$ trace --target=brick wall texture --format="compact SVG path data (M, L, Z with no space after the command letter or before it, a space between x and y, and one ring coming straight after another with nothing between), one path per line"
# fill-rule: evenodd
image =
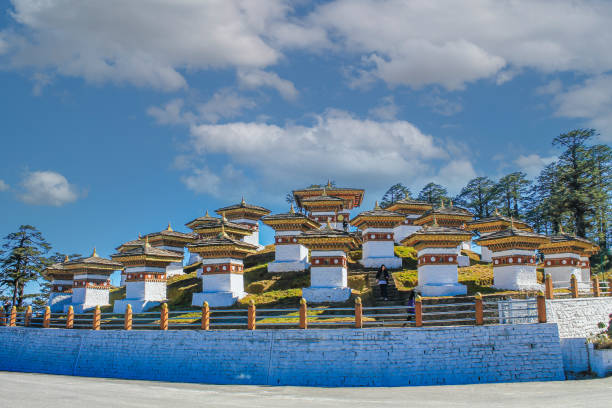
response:
M48 373L84 376L223 384L295 385L308 386L392 386L558 380L564 379L563 367L557 324L522 324L510 325L391 329L266 330L181 331L132 331L112 330L102 331L0 327L0 370Z

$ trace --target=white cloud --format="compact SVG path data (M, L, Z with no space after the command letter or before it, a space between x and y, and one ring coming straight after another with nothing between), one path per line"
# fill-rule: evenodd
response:
M545 166L551 163L556 160L556 156L546 157L542 157L537 154L531 154L527 155L521 155L513 161L519 168L522 171L527 174L528 178L533 179L537 177Z
M281 78L275 73L265 71L257 69L252 69L248 70L238 70L238 80L242 86L248 89L255 89L261 87L270 87L277 90L284 99L289 100L295 100L298 96L298 92L292 82Z
M578 85L567 90L556 94L553 100L557 107L556 112L557 116L572 118L580 118L585 119L588 125L595 128L601 132L601 139L605 141L612 141L612 75L603 75L585 80L582 84Z
M399 111L399 109L395 103L393 96L388 96L382 99L379 105L369 110L369 114L374 117L383 120L391 120L395 119Z
M538 87L536 89L536 94L543 95L554 95L560 93L563 87L563 86L562 82L558 79L554 79L546 84Z
M13 40L14 50L10 60L14 67L51 67L62 75L79 76L93 82L124 82L166 90L174 90L187 86L181 71L231 67L265 67L277 62L281 54L265 38L276 24L281 24L285 33L291 31L293 26L285 17L291 10L283 0L271 0L263 2L253 2L237 0L217 0L205 1L193 0L153 1L147 2L115 0L100 2L85 2L77 0L49 0L45 1L13 0L14 12L10 14L20 26L21 38ZM306 28L296 26L296 31L305 32Z
M224 124L203 124L191 126L189 146L193 154L188 172L182 179L187 187L197 193L204 193L220 196L240 190L256 188L259 194L279 194L301 185L306 185L318 180L334 179L339 183L367 188L370 194L374 194L386 188L386 180L396 179L398 175L404 175L407 180L422 181L436 176L438 163L448 158L447 152L441 148L442 144L432 136L423 133L409 122L398 120L382 122L357 118L347 112L331 110L315 117L315 122L309 126L288 124L283 126L252 122L235 122ZM223 167L215 169L207 159L212 156L222 157ZM440 176L454 183L450 176L445 173ZM465 165L458 169L467 174ZM181 162L185 167L185 157L181 156Z
M147 109L147 113L151 116L155 118L156 122L160 124L189 124L195 122L196 116L190 112L184 112L184 100L179 98L170 101L162 107L151 106Z
M440 168L433 180L437 183L446 187L451 195L458 194L462 187L466 185L468 181L478 176L477 175L470 161L465 159L457 159L449 162Z
M10 187L9 186L4 180L0 179L0 192L3 192L9 190Z
M434 112L444 116L451 116L456 114L462 111L463 107L461 102L448 99L441 96L436 92L432 92L426 94L421 98L420 103L421 106L425 106L431 108Z
M35 205L44 205L61 206L68 203L76 201L81 195L76 187L68 182L64 176L56 172L50 171L35 171L26 174L21 184L23 191L19 194L19 198L25 203Z
M365 67L356 69L362 82L370 80L369 73L392 85L406 85L417 88L429 84L439 84L449 89L461 89L466 83L485 78L495 79L499 84L507 81L524 67L544 72L577 71L589 74L601 73L612 69L612 55L609 51L609 45L612 41L612 3L603 1L579 2L568 0L550 2L533 0L502 2L495 0L472 0L449 2L386 0L337 0L316 8L308 19L312 24L326 28L331 38L348 52L367 57Z

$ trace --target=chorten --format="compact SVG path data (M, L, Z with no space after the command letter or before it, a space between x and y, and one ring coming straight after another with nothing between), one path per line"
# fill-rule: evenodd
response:
M513 223L515 228L533 233L532 227L528 224L519 220L512 220L508 217L502 216L496 208L494 216L484 218L468 222L466 228L472 231L476 231L483 237L491 233L507 229ZM485 246L481 246L481 261L486 262L492 262L492 251Z
M471 240L471 232L451 226L438 226L435 213L432 217L433 225L426 225L420 230L413 233L402 241L402 245L412 246L417 250L418 262L418 285L417 290L424 296L445 296L466 295L467 287L458 283L458 257L460 252L459 243Z
M406 197L393 203L385 208L386 210L402 214L405 218L402 223L394 228L394 242L399 243L405 238L420 229L421 227L414 224L415 220L420 217L426 212L432 210L432 206L429 202L414 200L410 199L407 194Z
M582 281L585 282L589 281L591 276L590 257L599 252L600 248L597 244L592 244L591 249L585 251L581 254L580 258L582 278Z
M549 241L549 237L517 228L511 219L511 225L506 229L490 233L476 240L479 245L488 247L492 252L494 283L494 287L499 289L522 290L540 290L541 286L537 280L535 250Z
M292 204L289 213L269 215L262 218L262 222L275 230L275 261L268 263L268 272L277 272L303 271L308 268L308 249L298 242L298 236L307 231L319 228L319 224L302 214L294 211Z
M310 276L311 286L302 290L302 296L306 301L315 303L326 302L339 302L346 301L351 296L351 290L347 285L347 251L354 249L357 245L354 235L348 232L333 229L329 221L326 226L320 229L305 232L298 237L298 241L311 250L310 260L311 266Z
M377 201L372 211L365 211L356 216L351 222L352 225L362 230L363 248L363 253L361 263L368 268L377 268L384 264L387 268L392 269L400 268L402 264L401 258L395 256L394 249L394 229L406 219L404 215L386 210L380 208Z
M166 266L166 279L176 275L183 275L183 258L186 245L193 242L198 238L194 233L186 233L174 231L169 222L167 228L159 232L147 234L145 237L152 247L174 252L180 255L180 260L172 262Z
M169 264L182 262L183 254L178 252L150 246L148 237L145 237L144 244L127 251L117 253L111 256L113 261L121 262L126 268L126 299L115 301L113 313L124 313L126 306L130 304L134 313L142 312L160 304L166 297L167 268Z
M106 258L99 257L95 248L94 249L91 257L74 259L64 263L64 270L73 276L72 295L71 303L63 307L65 312L71 304L72 305L75 313L81 313L99 306L109 305L109 294L111 286L110 281L110 276L114 271L124 269L122 264Z
M199 239L216 238L222 231L231 238L238 240L242 240L253 232L251 227L229 221L223 214L222 217L213 217L206 211L205 215L191 221L186 224L188 228L192 229ZM188 264L193 265L201 260L197 254L191 253ZM200 276L200 270L198 270L198 276Z
M342 230L344 221L348 222L350 218L350 211L360 206L363 199L364 193L363 189L346 188L334 187L329 180L326 186L315 186L293 191L293 197L298 208L305 208L309 213L309 217L315 221L324 224L329 219L333 228ZM321 199L314 199L321 196L327 196L327 198Z
M545 274L550 274L553 282L563 285L567 285L570 280L573 274L579 283L590 284L590 270L588 275L584 274L582 269L584 260L580 259L593 249L594 245L589 240L564 233L562 229L558 234L550 237L550 242L545 243L539 247L539 251L544 255L544 268Z
M42 275L46 280L50 281L50 291L48 304L50 307L52 313L63 312L65 306L70 304L72 297L72 293L73 275L65 270L64 267L65 263L69 261L68 257L66 255L64 262L54 263L43 270Z
M144 240L139 233L138 235L138 239L134 240L128 241L115 248L116 252L124 252L140 247L144 245ZM125 286L126 282L126 274L125 269L121 271L120 286Z
M190 252L198 254L202 263L202 272L201 276L203 292L193 294L192 306L201 306L206 301L210 306L215 307L231 306L238 300L245 296L243 278L243 260L246 256L257 252L257 246L231 237L226 233L222 224L221 231L217 237L198 240L188 246Z
M247 204L242 197L241 203L217 209L215 212L222 216L224 215L229 221L249 227L253 232L249 235L245 236L243 240L248 243L255 245L261 248L259 241L259 220L270 213L271 211L263 207L250 204Z

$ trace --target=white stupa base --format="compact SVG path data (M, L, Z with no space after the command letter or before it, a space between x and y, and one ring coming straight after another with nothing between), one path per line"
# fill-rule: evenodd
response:
M104 305L82 304L71 304L73 303L64 306L64 313L67 313L70 306L72 306L75 314L85 313L93 310L98 306L102 307L111 306L108 304Z
M470 266L470 259L468 256L462 255L460 255L457 257L458 267L465 267Z
M535 266L520 266L506 266L494 267L493 270L494 279L493 286L495 289L510 290L543 290L543 285L538 283L537 278L536 270Z
M224 307L231 306L244 297L247 296L247 292L234 292L229 291L225 292L208 292L194 293L192 299L192 306L196 306L201 307L204 302L208 302L210 307Z
M309 303L339 302L343 302L349 299L351 295L351 289L347 287L335 287L337 288L329 287L311 287L307 288L302 288L302 297Z
M402 264L402 259L398 257L368 257L359 261L363 266L367 268L378 268L383 264L389 269L397 269L401 268Z
M54 292L56 293L51 293L49 299L48 304L52 313L64 312L64 307L71 304L72 300L72 293L64 293Z
M268 272L274 273L291 272L301 272L306 270L310 266L307 262L303 261L273 261L268 264Z
M148 310L161 304L161 301L151 301L136 299L124 299L122 300L116 300L113 309L113 313L118 314L124 314L127 306L129 304L131 305L133 313L138 313L145 312Z
M544 285L536 283L514 283L512 284L503 284L501 285L495 284L491 286L495 289L502 290L530 291L544 291Z
M420 286L417 286L416 290L424 297L448 296L467 295L467 287L461 284L457 283L440 283L438 284L432 283Z

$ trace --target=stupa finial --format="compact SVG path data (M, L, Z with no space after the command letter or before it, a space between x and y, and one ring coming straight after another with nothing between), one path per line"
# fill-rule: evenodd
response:
M323 190L322 196L327 196L326 187L324 187Z
M205 217L209 217L209 213L207 208L205 212Z
M374 208L374 210L379 210L380 208L378 201L376 200Z
M172 226L171 228L171 224L169 221L166 229L168 231L173 231Z
M292 202L290 208L290 213L292 214L296 214L295 213L294 207Z
M329 180L328 178L327 187L327 188L331 188L332 187L331 182L330 178Z
M227 222L228 221L226 217L225 212L222 212L222 220L223 222Z
M435 213L433 213L433 226L438 226L437 218Z
M241 201L241 205L243 208L246 204L245 199L244 201L244 196L242 196Z
M444 203L444 199L442 198L440 198L440 208L444 209L445 208Z
M145 248L147 248L151 247L150 242L149 244L149 239L148 235L146 236L145 237L145 245L144 243Z
M139 241L141 239L142 239L141 233L139 231L138 236Z
M225 228L224 224L221 224L221 231L218 236L218 238L229 238L225 230Z
M332 230L331 223L331 219L329 216L327 219L326 229L328 230Z
M69 260L69 259L68 255L65 255L64 260L64 262L68 262Z
M495 208L495 212L493 213L497 216L500 216L500 213L498 208Z
M98 253L97 255L96 247L94 246L92 255L90 256L93 257L99 257Z

